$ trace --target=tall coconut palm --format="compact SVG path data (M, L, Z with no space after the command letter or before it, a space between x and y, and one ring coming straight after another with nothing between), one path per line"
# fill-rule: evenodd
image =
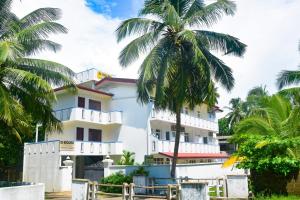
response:
M232 129L234 126L236 124L242 120L246 115L246 111L247 109L245 105L245 102L242 101L241 98L234 98L230 100L230 107L226 107L230 110L229 112L226 116L226 118L228 118L229 127Z
M300 70L283 70L278 74L277 81L277 85L279 89L281 89L286 86L288 86L294 84L299 84L300 82ZM300 42L299 44L299 52L300 50Z
M248 94L246 98L246 102L244 102L245 111L247 116L253 115L255 113L260 112L260 103L263 99L268 97L268 92L266 88L266 86L257 86L253 88L248 92Z
M204 29L210 27L219 21L223 15L234 15L236 7L232 1L226 0L219 0L212 4L206 5L203 0L146 0L142 9L141 9L139 17L133 18L123 21L116 31L117 35L117 40L120 41L129 36L137 35L138 37L129 43L121 52L119 58L120 64L125 67L129 66L133 62L137 60L141 55L147 54L140 67L138 83L138 97L141 102L149 102L150 95L154 100L155 108L169 109L176 114L176 135L173 159L172 164L171 176L175 177L175 170L178 153L181 124L180 111L184 104L192 108L198 104L212 100L215 93L215 81L228 90L232 88L234 84L234 80L231 69L217 57L210 52L213 51L218 51L229 55L242 56L245 51L246 46L236 38L229 35L206 30Z
M49 34L66 33L67 29L63 26L55 21L59 19L61 15L60 10L55 8L41 8L36 10L21 18L19 18L10 11L12 0L3 0L0 4L0 84L0 123L4 126L11 127L17 134L21 131L15 129L16 120L21 120L16 114L24 112L36 123L41 123L49 128L59 128L59 122L52 113L51 105L56 98L53 90L51 86L66 85L70 85L74 86L72 79L74 73L68 68L58 63L45 60L32 58L33 55L45 50L50 50L55 52L60 49L60 45L47 39ZM16 110L21 112L15 112Z

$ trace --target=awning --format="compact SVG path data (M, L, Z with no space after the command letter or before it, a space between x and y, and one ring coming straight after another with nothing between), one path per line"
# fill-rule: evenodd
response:
M227 158L229 157L228 154L224 153L178 153L178 158L180 159L197 158ZM159 154L164 156L172 158L173 156L173 152L159 152Z

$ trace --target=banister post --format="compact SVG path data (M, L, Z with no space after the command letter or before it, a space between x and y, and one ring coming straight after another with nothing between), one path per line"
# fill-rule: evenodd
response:
M181 198L181 186L179 183L176 187L176 200L180 200Z
M168 184L167 187L167 200L172 200L172 188L170 184Z
M127 183L123 183L122 192L122 200L127 200L128 193L127 188L128 188L128 184Z
M134 183L130 183L129 188L129 200L134 200L134 194L135 196L134 191Z
M220 185L219 182L219 178L216 178L216 197L220 197L220 193L219 186Z

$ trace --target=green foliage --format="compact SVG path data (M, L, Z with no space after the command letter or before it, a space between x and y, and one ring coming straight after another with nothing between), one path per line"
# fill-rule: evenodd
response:
M297 147L300 143L300 138L296 138L280 140L275 139L269 136L248 136L245 142L241 143L238 151L238 155L245 158L238 165L238 167L246 169L250 169L258 173L260 173L268 171L285 176L292 174L298 171L300 167L300 160L295 157L291 156L288 150L289 149ZM268 145L258 148L256 146L261 140L265 140L269 141Z
M123 185L123 183L128 183L128 184L132 183L132 176L127 176L122 173L122 172L118 172L102 179L101 180L100 182L104 184L108 184ZM122 193L122 188L118 187L102 186L100 187L100 191L108 193Z
M116 163L119 165L133 165L135 161L134 157L135 153L133 152L128 151L124 150L123 149L123 153L120 160Z
M219 135L231 135L233 134L233 130L232 129L229 125L229 121L228 118L224 117L218 120L219 131Z
M292 195L286 196L280 196L274 195L270 197L263 196L259 196L255 197L255 199L253 200L299 200L300 198L299 196L290 196Z
M264 95L255 102L255 110L235 126L232 142L237 143L239 147L236 155L242 158L237 167L249 169L251 170L251 175L252 189L255 194L261 193L265 195L276 194L286 194L286 185L293 175L299 171L300 167L299 151L300 143L300 123L299 119L300 115L300 108L296 105L292 105L290 101L278 94L270 96Z
M11 12L11 0L1 0L0 27L0 126L5 127L5 131L12 134L21 139L21 134L30 134L31 124L41 123L43 127L51 130L60 128L60 122L53 116L51 105L56 99L54 92L51 85L69 85L75 87L72 78L74 73L68 68L58 63L45 60L37 59L33 58L35 54L45 50L56 51L60 49L60 45L47 39L50 34L66 33L67 29L63 26L55 22L60 18L60 10L55 8L41 8L34 11L21 18L19 18Z
M235 3L229 0L219 0L213 3L207 5L202 1L195 1L185 0L181 1L165 0L146 0L142 9L141 9L139 17L126 20L121 23L116 32L118 42L130 36L137 36L121 52L119 58L120 64L125 67L129 66L133 62L137 60L142 54L147 55L140 66L139 77L137 82L138 88L138 100L143 103L148 103L150 98L154 100L155 107L159 109L169 109L177 115L176 130L176 135L180 135L180 111L184 104L192 108L202 103L206 103L212 107L216 102L218 96L215 85L217 81L224 89L231 90L234 85L234 80L231 68L211 52L216 51L229 55L242 56L246 49L246 45L241 42L236 38L226 34L209 31L206 29L217 23L223 16L235 14L236 8ZM174 155L171 176L175 175L176 156L178 152L179 137L176 137L175 142ZM150 15L155 18L146 18Z
M149 175L149 171L145 170L145 168L141 166L139 168L133 171L130 175L133 176L148 176Z

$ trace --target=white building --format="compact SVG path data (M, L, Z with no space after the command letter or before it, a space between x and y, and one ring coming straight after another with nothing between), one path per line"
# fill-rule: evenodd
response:
M135 152L135 161L142 164L146 156L151 157L156 164L169 163L173 153L175 134L175 115L168 111L155 110L152 102L142 105L137 102L136 83L135 79L103 77L100 81L94 68L77 74L78 93L72 93L65 87L55 89L58 101L53 107L55 115L62 122L63 128L62 132L48 133L44 142L29 144L25 144L23 177L24 181L31 181L43 179L41 176L33 175L34 170L47 170L51 173L59 174L63 170L62 163L69 155L74 162L73 169L73 178L89 178L95 180L102 176L101 160L108 154L117 163L121 156L123 150ZM204 103L193 110L184 107L181 115L182 131L180 138L179 157L179 163L209 162L227 157L220 150L217 138L218 126L215 112L221 110L216 107L210 111ZM57 172L52 172L53 168L57 168Z

